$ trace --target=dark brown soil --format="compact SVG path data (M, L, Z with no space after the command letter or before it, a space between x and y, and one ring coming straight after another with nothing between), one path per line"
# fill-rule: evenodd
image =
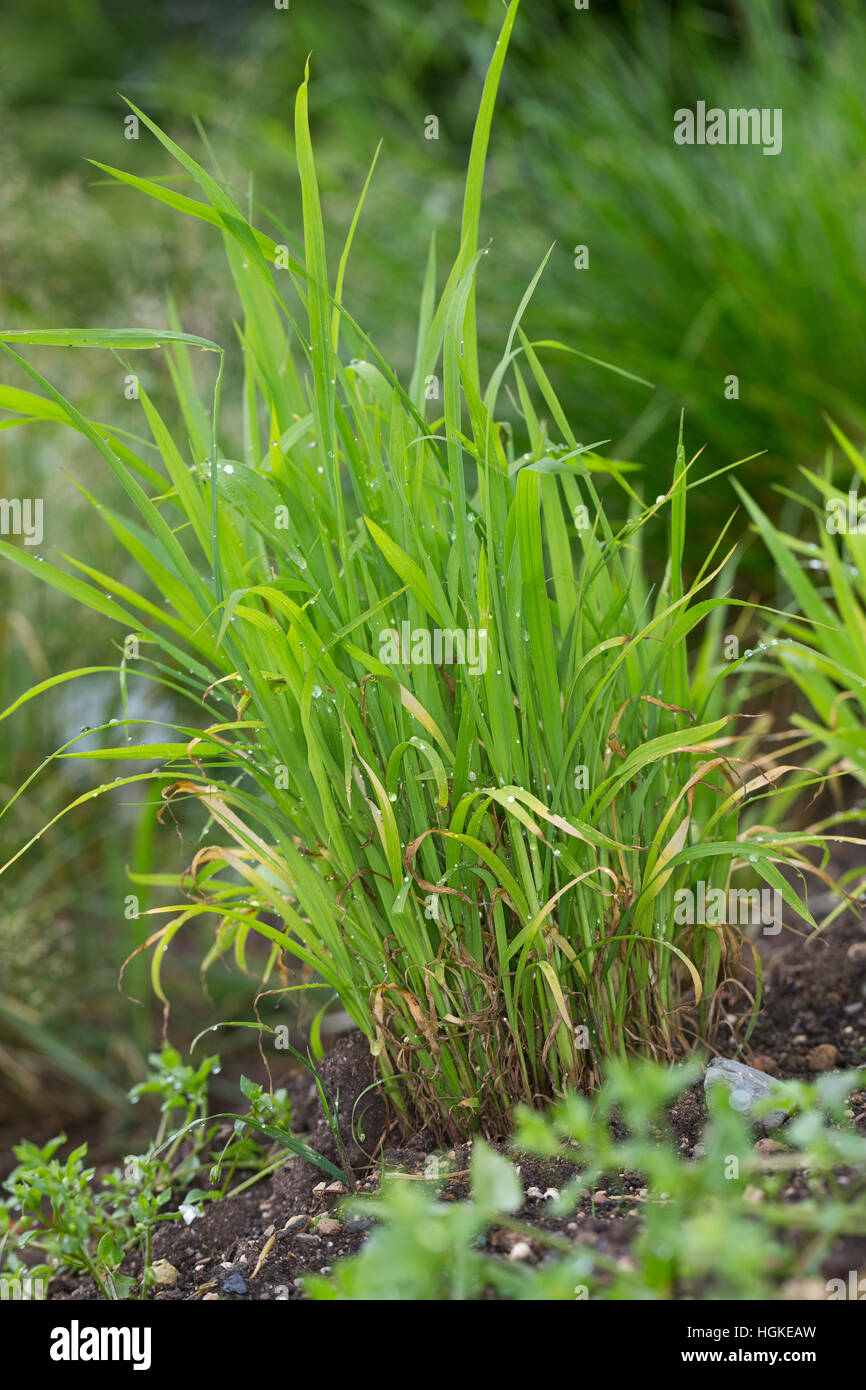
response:
M357 1252L367 1238L369 1221L340 1214L345 1192L325 1189L330 1181L301 1159L293 1158L278 1172L237 1197L207 1206L191 1227L167 1222L155 1234L152 1260L167 1260L178 1272L177 1286L156 1291L156 1299L299 1299L304 1274L328 1271L337 1259ZM761 942L765 988L762 1012L747 1045L738 1052L740 1058L778 1077L812 1077L818 1071L866 1063L866 958L866 923L849 916L836 922L823 940L788 934ZM410 1172L422 1172L429 1147L417 1139L411 1148L390 1147L396 1138L377 1089L366 1040L358 1033L343 1038L322 1065L325 1083L339 1102L341 1142L337 1143L322 1115L313 1083L295 1086L294 1128L307 1128L312 1146L341 1166L350 1163L361 1191L374 1191L379 1185L382 1161ZM568 1218L551 1217L545 1192L565 1186L574 1171L565 1162L523 1158L517 1164L527 1197L519 1219L611 1254L627 1255L646 1193L638 1175L616 1174L604 1189L588 1195ZM670 1109L670 1123L682 1154L693 1155L706 1117L701 1084L686 1091ZM839 1242L825 1263L826 1278L866 1264L866 1240L850 1238ZM469 1146L463 1145L446 1154L452 1175L442 1193L443 1200L458 1200L468 1193ZM91 1299L96 1293L88 1278L57 1277L50 1286L53 1299ZM489 1249L505 1253L521 1238L511 1231L493 1229L486 1237ZM730 1045L718 1048L726 1056L736 1053L740 1031L732 1011ZM866 1124L866 1092L854 1099L855 1123ZM541 1259L542 1247L530 1242L530 1260ZM799 1194L796 1177L785 1193L794 1201ZM140 1265L131 1258L127 1272L137 1275Z
M776 938L777 945L767 948L764 979L765 1000L749 1043L752 1064L763 1054L774 1061L782 1078L815 1075L818 1046L836 1048L833 1068L862 1067L866 1061L866 922L847 915L832 924L826 935L812 938L789 936Z

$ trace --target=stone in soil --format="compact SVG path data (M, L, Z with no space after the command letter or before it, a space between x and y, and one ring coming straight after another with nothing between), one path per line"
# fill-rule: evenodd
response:
M769 1129L775 1128L787 1118L787 1111L779 1109L757 1116L754 1111L755 1103L772 1095L772 1086L765 1073L732 1059L715 1058L707 1069L704 1082L704 1087L707 1095L714 1086L723 1085L728 1089L731 1107L749 1118L759 1127Z

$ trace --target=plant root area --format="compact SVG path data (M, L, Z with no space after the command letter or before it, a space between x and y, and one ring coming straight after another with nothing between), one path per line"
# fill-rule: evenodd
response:
M304 1279L311 1272L328 1272L337 1260L360 1252L373 1226L372 1220L344 1211L347 1192L301 1158L291 1158L283 1167L239 1195L203 1206L202 1214L188 1227L174 1221L157 1227L151 1260L168 1262L177 1281L150 1293L157 1300L302 1300ZM846 914L819 939L788 933L761 942L764 970L764 1003L747 1045L738 1052L738 1026L732 1014L727 1048L723 1036L716 1045L721 1055L732 1055L776 1077L812 1079L819 1072L863 1065L866 1060L866 923ZM514 1154L513 1158L524 1187L525 1202L516 1219L541 1233L549 1231L614 1258L628 1260L647 1194L639 1174L609 1174L604 1187L585 1194L576 1210L565 1218L550 1215L549 1190L562 1191L576 1171L570 1164ZM366 1040L358 1032L342 1038L321 1065L331 1093L339 1089L342 1114L347 1117L359 1096L366 1154L344 1134L344 1155L351 1163L359 1194L375 1193L381 1183L382 1163L422 1181L431 1147L419 1136L410 1147L390 1148L386 1134L375 1165L366 1157L379 1147L385 1128L385 1109L370 1087L374 1077ZM340 1156L317 1102L314 1084L294 1076L294 1130L308 1133L313 1147L339 1164ZM693 1156L707 1115L701 1082L687 1090L672 1106L668 1117L682 1156ZM866 1238L845 1236L837 1241L823 1263L816 1290L780 1291L778 1297L824 1297L822 1281L866 1268ZM548 1249L527 1234L493 1226L484 1238L489 1253L539 1263ZM469 1145L446 1151L448 1175L440 1185L441 1201L456 1202L469 1195ZM51 1281L49 1297L58 1300L85 1300L97 1297L91 1278L58 1275ZM796 1202L806 1191L802 1173L791 1174L782 1199ZM866 1127L866 1092L857 1092L851 1103L855 1125ZM129 1257L122 1272L140 1275L140 1259Z

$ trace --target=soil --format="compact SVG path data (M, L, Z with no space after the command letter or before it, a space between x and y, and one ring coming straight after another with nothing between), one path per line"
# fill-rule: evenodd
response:
M346 1193L302 1159L292 1158L277 1172L236 1197L207 1206L190 1227L168 1222L155 1233L152 1260L167 1260L177 1272L177 1285L155 1291L158 1300L291 1300L303 1298L302 1279L311 1271L327 1273L335 1261L361 1250L372 1224L365 1218L339 1215ZM866 1064L866 923L850 914L836 921L824 938L787 933L760 942L764 979L763 1007L751 1036L739 1052L741 1028L731 990L728 1047L721 1039L720 1055L733 1055L775 1076L810 1078L823 1071ZM325 1084L339 1099L341 1142L337 1144L319 1107L314 1084L293 1079L293 1129L307 1131L311 1145L340 1166L349 1160L361 1192L378 1188L383 1163L420 1173L431 1148L420 1135L410 1147L396 1147L396 1134L375 1088L372 1062L365 1039L356 1032L341 1039L322 1065ZM542 1195L550 1187L561 1189L574 1172L565 1162L518 1158L518 1169L527 1196L519 1220L607 1253L627 1257L645 1195L639 1175L617 1174L603 1190L585 1196L578 1210L566 1218L553 1218ZM692 1157L707 1116L700 1082L678 1098L668 1115L682 1154ZM837 1242L821 1269L826 1278L842 1276L852 1268L866 1268L866 1239L848 1238ZM468 1194L469 1145L447 1151L452 1177L442 1190L442 1200L458 1200ZM93 1299L97 1294L89 1278L58 1277L51 1282L50 1297L59 1300ZM505 1253L523 1236L496 1228L487 1233L488 1249ZM866 1091L853 1099L854 1123L866 1126ZM795 1174L784 1195L796 1201L801 1186ZM529 1261L541 1259L543 1249L529 1241ZM130 1257L123 1272L138 1275L141 1263Z

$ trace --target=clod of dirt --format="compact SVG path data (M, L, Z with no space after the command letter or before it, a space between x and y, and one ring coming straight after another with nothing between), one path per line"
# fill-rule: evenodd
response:
M338 1111L340 1144L336 1139L321 1108L313 1114L309 1137L310 1146L340 1168L346 1163L353 1169L365 1170L375 1159L386 1131L387 1113L367 1039L360 1031L354 1031L338 1041L333 1051L324 1058L319 1069L324 1088L336 1105ZM295 1158L275 1174L275 1190L290 1211L297 1212L308 1208L313 1190L322 1180L322 1171L300 1158Z
M700 1143L707 1115L702 1086L699 1080L681 1094L669 1109L668 1118L681 1153L691 1157Z

